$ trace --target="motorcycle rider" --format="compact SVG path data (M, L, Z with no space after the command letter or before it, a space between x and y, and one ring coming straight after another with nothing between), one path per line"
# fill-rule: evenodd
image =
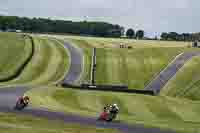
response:
M115 103L116 104L112 104L110 107L110 113L117 114L119 112L119 108L117 104Z
M20 96L17 101L18 102L21 104L26 105L29 103L30 98L27 96Z
M100 118L99 116L98 120L102 120L110 122L111 121L115 119L116 119L117 115L119 111L119 108L117 104L111 104L113 105L108 105L104 106L103 111L100 115Z
M106 120L108 115L109 115L110 112L109 109L110 106L106 105L105 107L104 105L103 111L100 115L99 119Z

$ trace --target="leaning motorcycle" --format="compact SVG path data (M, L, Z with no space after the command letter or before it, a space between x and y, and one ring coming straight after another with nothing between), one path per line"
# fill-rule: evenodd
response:
M21 110L28 106L29 102L30 101L25 100L24 102L17 101L15 106L14 109L19 110Z
M116 120L117 114L117 113L103 112L102 112L98 118L97 120L102 121L110 122L114 120L115 118Z

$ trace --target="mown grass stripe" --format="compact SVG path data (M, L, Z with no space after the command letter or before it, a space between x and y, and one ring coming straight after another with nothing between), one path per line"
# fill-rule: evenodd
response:
M120 112L117 120L120 120L122 122L135 123L139 123L144 124L147 126L153 126L165 128L175 129L179 131L185 131L188 133L192 132L193 128L198 129L200 114L199 112L200 108L199 104L188 100L182 100L165 97L157 97L137 95L118 93L113 93L93 91L81 91L77 90L52 87L40 87L37 91L33 89L28 93L31 97L34 106L44 107L54 111L64 111L64 112L93 117L97 117L102 110L104 105L114 103L118 103L120 108Z
M38 37L34 36L34 41L35 47L34 52L35 50L33 57L27 65L22 73L15 79L11 81L7 82L6 82L2 85L16 85L20 84L33 85L51 84L53 83L54 84L60 81L63 76L66 72L68 63L68 56L65 50L62 50L65 48L60 46L61 45L54 41L50 40L47 38Z
M0 129L2 133L44 133L44 132L47 133L78 133L82 132L93 133L119 133L119 131L114 129L108 129L93 127L67 123L67 124L61 121L55 120L50 120L42 118L25 115L16 114L6 113L0 113L1 120L0 121Z
M166 105L168 104L162 104L166 102L162 99L157 99L153 98L155 99L148 99L148 103L147 101L146 104L151 112L159 119L168 119L181 120L181 119L177 114L170 110L170 108Z
M177 73L173 78L169 80L169 81L166 85L161 92L161 95L166 95L176 97L187 98L193 100L199 100L199 94L200 78L199 74L200 74L199 68L200 62L200 58L198 57L193 57L192 59L187 62L186 63Z
M19 39L20 41L13 42L7 41L7 43L5 44L0 45L3 52L1 52L2 56L0 61L2 66L0 70L0 81L2 82L14 79L15 78L20 74L27 64L31 59L33 55L34 45L32 42L32 38L29 36L24 36L13 34L4 33L3 35L1 32L0 37L1 37L7 34L10 40L15 40L15 37L21 39ZM6 44L7 50L1 47ZM8 52L5 54L9 54L9 56L5 56L4 52ZM2 38L1 41L6 39L9 39L6 37L4 38ZM14 52L11 51L14 50ZM11 46L8 45L13 45Z

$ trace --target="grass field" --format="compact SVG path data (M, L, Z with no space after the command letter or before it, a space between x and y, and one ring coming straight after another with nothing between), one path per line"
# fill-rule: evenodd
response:
M176 97L188 98L192 100L200 100L200 89L199 91L200 83L200 72L199 68L200 62L200 58L198 57L194 57L194 58L186 63L178 72L167 84L163 89L161 93L163 95L167 95L171 96Z
M8 79L16 74L21 67L26 61L29 57L32 51L32 45L30 39L26 37L25 39L22 35L21 35L13 33L0 33L0 54L1 52L0 61L0 80Z
M89 42L92 47L103 48L119 47L120 44L129 45L130 45L134 48L144 48L161 47L190 47L191 45L191 43L190 42L186 42L168 41L162 41L144 40L140 40L128 39L110 38L91 37L90 37L72 36L60 36L67 39L84 40Z
M120 107L120 111L118 119L120 122L144 124L145 126L156 127L171 129L185 133L196 133L200 132L200 102L191 100L199 100L198 89L200 84L198 67L200 64L200 59L194 58L185 65L178 73L167 85L164 89L161 96L154 97L150 96L137 95L121 93L115 93L91 91L83 91L61 88L57 88L53 86L43 87L37 87L26 93L31 97L31 106L49 109L55 111L59 111L93 117L97 117L105 104L118 103ZM84 72L81 78L82 82L89 82L92 51L92 47L97 47L97 71L96 75L97 83L102 84L128 84L130 88L142 88L155 76L177 55L185 51L195 50L187 47L191 44L182 42L145 41L124 39L112 39L85 37L68 36L62 38L72 42L84 50ZM63 41L54 40L44 37L34 36L35 49L33 57L24 70L16 79L5 83L3 85L17 84L36 85L48 85L57 82L63 78L67 71L67 66L69 66L69 56L60 44ZM61 122L54 122L42 119L30 117L20 116L9 114L0 113L0 132L6 133L15 132L23 133L28 132L40 133L44 132L54 133L61 132L78 133L82 131L90 133L115 133L116 131L112 130L98 129L90 127L83 127L76 125L66 125ZM119 49L120 43L133 46L133 49ZM22 45L19 49L26 49ZM169 96L176 96L179 98L167 97ZM182 97L190 99L179 99Z
M173 60L176 56L185 51L194 50L193 48L188 48L190 45L190 43L183 42L179 42L153 41L135 40L123 39L118 39L85 37L69 36L65 38L72 41L75 45L76 44L84 50L86 63L85 64L85 75L84 77L85 81L89 81L90 71L91 62L90 62L92 54L92 48L94 47L98 48L97 51L97 68L95 77L97 84L124 84L129 86L129 88L143 89L151 80ZM133 47L132 49L120 49L119 46L121 44L126 44Z
M0 132L3 133L82 133L84 130L84 133L119 133L117 130L107 129L92 127L78 125L70 124L66 124L60 121L52 121L45 119L28 116L19 115L13 114L4 113L0 113L0 118L1 116L0 123Z
M96 80L97 84L125 84L129 86L131 88L143 89L151 80L154 77L163 69L168 65L170 61L174 59L176 56L184 51L184 49L180 48L153 48L143 49L138 48L140 49L135 49L127 51L127 49L97 49L97 63Z
M194 131L200 131L200 102L194 102L187 100L178 100L173 98L161 96L155 97L139 95L136 95L117 93L81 91L76 90L59 88L51 87L43 87L41 88L34 89L26 93L32 98L32 106L45 108L56 111L63 111L65 112L94 117L97 117L98 114L102 109L104 105L114 103L118 103L120 107L120 111L118 119L122 122L134 123L138 123L143 124L146 126L152 126L171 129L183 132L184 133L197 133Z
M55 83L61 80L66 73L69 66L69 60L67 52L62 46L59 41L53 40L47 39L49 38L34 37L34 42L35 48L33 57L26 67L25 68L21 75L20 75L15 79L9 82L4 83L7 84L17 84L36 85L40 85L44 84Z

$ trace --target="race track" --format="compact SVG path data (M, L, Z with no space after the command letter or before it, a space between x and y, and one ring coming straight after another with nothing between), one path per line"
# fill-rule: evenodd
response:
M70 58L71 61L68 74L66 76L62 82L66 84L74 84L80 77L83 67L83 53L81 49L77 48L72 45L71 45L67 42L66 41L64 45L66 49L68 49L70 56L71 60Z
M196 56L200 56L200 52L198 51L194 51L196 52L190 52L184 53L180 55L174 60L160 73L145 87L145 90L151 90L156 94L158 95L159 94L161 90L166 84L178 71L185 63L193 57Z
M157 128L146 128L142 125L129 125L124 123L116 122L110 123L100 122L96 121L96 118L88 118L86 117L69 114L65 114L60 112L52 112L40 109L27 108L20 112L13 110L17 97L21 96L30 88L26 87L9 87L7 88L0 88L0 112L6 112L17 113L27 115L25 114L30 115L42 117L49 119L56 120L54 119L61 120L62 120L67 123L75 123L83 125L87 125L106 128L113 128L117 129L123 133L174 133L171 131L164 131ZM69 50L71 58L71 63L70 70L63 82L68 83L70 84L75 82L80 76L82 69L82 58L83 56L81 51L68 43L65 43L65 47Z

